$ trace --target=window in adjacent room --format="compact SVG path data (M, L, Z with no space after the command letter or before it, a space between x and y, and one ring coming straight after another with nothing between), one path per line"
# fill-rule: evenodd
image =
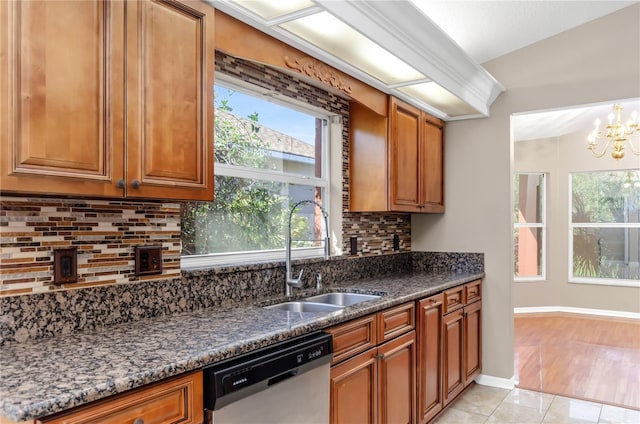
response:
M214 169L215 197L213 202L192 202L183 204L181 221L182 265L186 267L283 259L289 212L292 205L301 200L313 200L328 210L328 117L311 108L307 109L265 90L252 89L225 79L222 83L218 78L215 87L215 160ZM292 237L295 257L323 255L324 223L320 209L311 204L299 207L292 218Z
M571 200L570 235L569 278L570 282L636 286L640 286L640 237L640 170L628 170L626 171L580 172L570 174Z
M514 178L514 262L515 280L543 280L545 276L545 245L546 239L545 214L546 178L544 173L515 173Z

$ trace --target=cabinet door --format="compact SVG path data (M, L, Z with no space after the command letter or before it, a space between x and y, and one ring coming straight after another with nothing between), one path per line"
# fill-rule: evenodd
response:
M410 332L378 347L379 367L378 373L379 385L379 423L409 424L415 422L415 337L415 331Z
M350 139L349 168L350 177L349 184L349 208L351 212L387 211L389 198L388 191L388 159L387 154L388 120L386 116L382 116L356 102L351 102L349 116Z
M376 385L377 365L376 355L377 349L373 348L353 358L331 368L330 399L330 420L331 424L377 423L377 389Z
M481 300L464 307L464 336L465 340L464 347L464 373L465 385L468 385L481 371L481 318Z
M441 411L443 406L442 391L442 336L443 294L439 294L423 300L418 303L417 329L417 344L418 400L418 422L426 423Z
M131 197L213 200L213 124L214 26L214 9L200 1L132 1L127 3L127 78L126 82L127 102L127 167L126 196Z
M463 336L463 310L457 310L444 316L443 323L443 357L444 361L443 368L443 395L444 405L446 405L456 397L464 389L463 350L464 343Z
M422 199L424 207L423 212L444 212L444 202L443 183L444 179L443 134L443 122L424 113L423 112L422 117Z
M390 126L389 130L390 162L390 211L419 212L421 204L421 190L420 183L421 175L420 152L421 114L420 110L391 97L390 104Z
M174 378L108 399L74 409L64 413L37 421L43 424L114 424L131 423L160 424L182 423L187 424L198 424L203 422L204 411L202 390L203 384L201 371L188 374Z
M115 182L123 175L123 91L124 2L91 1L0 1L0 8L0 174L3 190L36 193L123 196Z

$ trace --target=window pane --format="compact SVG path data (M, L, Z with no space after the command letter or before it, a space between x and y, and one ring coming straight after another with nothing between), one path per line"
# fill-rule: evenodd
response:
M639 237L640 229L636 228L573 228L573 273L575 277L584 277L618 279L639 279L640 245Z
M322 203L321 189L317 187L256 180L218 175L215 179L215 202L192 202L182 205L182 255L189 255L282 249L285 247L285 236L287 229L288 215L291 205L301 200L315 200ZM320 240L324 233L324 223L320 212L312 205L305 205L298 208L292 219L292 240L302 240L297 243L292 243L292 247L301 247L322 246Z
M514 184L515 189L514 200L514 222L519 223L542 223L543 215L544 183L544 174L516 174Z
M514 232L514 247L515 273L516 277L533 277L542 276L542 248L543 236L542 238L543 228L516 228Z
M572 223L625 223L630 222L635 223L640 222L640 171L620 171L618 172L601 172L579 173L572 174Z
M276 171L298 175L321 177L320 161L324 127L322 119L249 95L216 85L215 90L215 162L220 163Z

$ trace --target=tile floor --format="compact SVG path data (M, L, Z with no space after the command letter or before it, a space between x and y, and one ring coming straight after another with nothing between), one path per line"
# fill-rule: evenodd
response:
M435 421L436 424L469 424L500 423L534 424L609 423L640 424L640 411L623 408L516 388L511 390L480 385L476 384L455 401L442 416Z

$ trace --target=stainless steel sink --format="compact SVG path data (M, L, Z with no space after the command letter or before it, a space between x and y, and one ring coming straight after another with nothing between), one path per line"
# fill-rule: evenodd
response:
M360 303L365 301L378 299L382 296L356 293L349 293L333 292L305 298L307 302L313 302L330 305L336 305L344 307Z
M268 309L273 309L285 311L296 312L329 312L338 311L344 308L344 306L331 304L327 303L319 303L307 301L294 301L290 302L286 302L268 306L264 307Z

